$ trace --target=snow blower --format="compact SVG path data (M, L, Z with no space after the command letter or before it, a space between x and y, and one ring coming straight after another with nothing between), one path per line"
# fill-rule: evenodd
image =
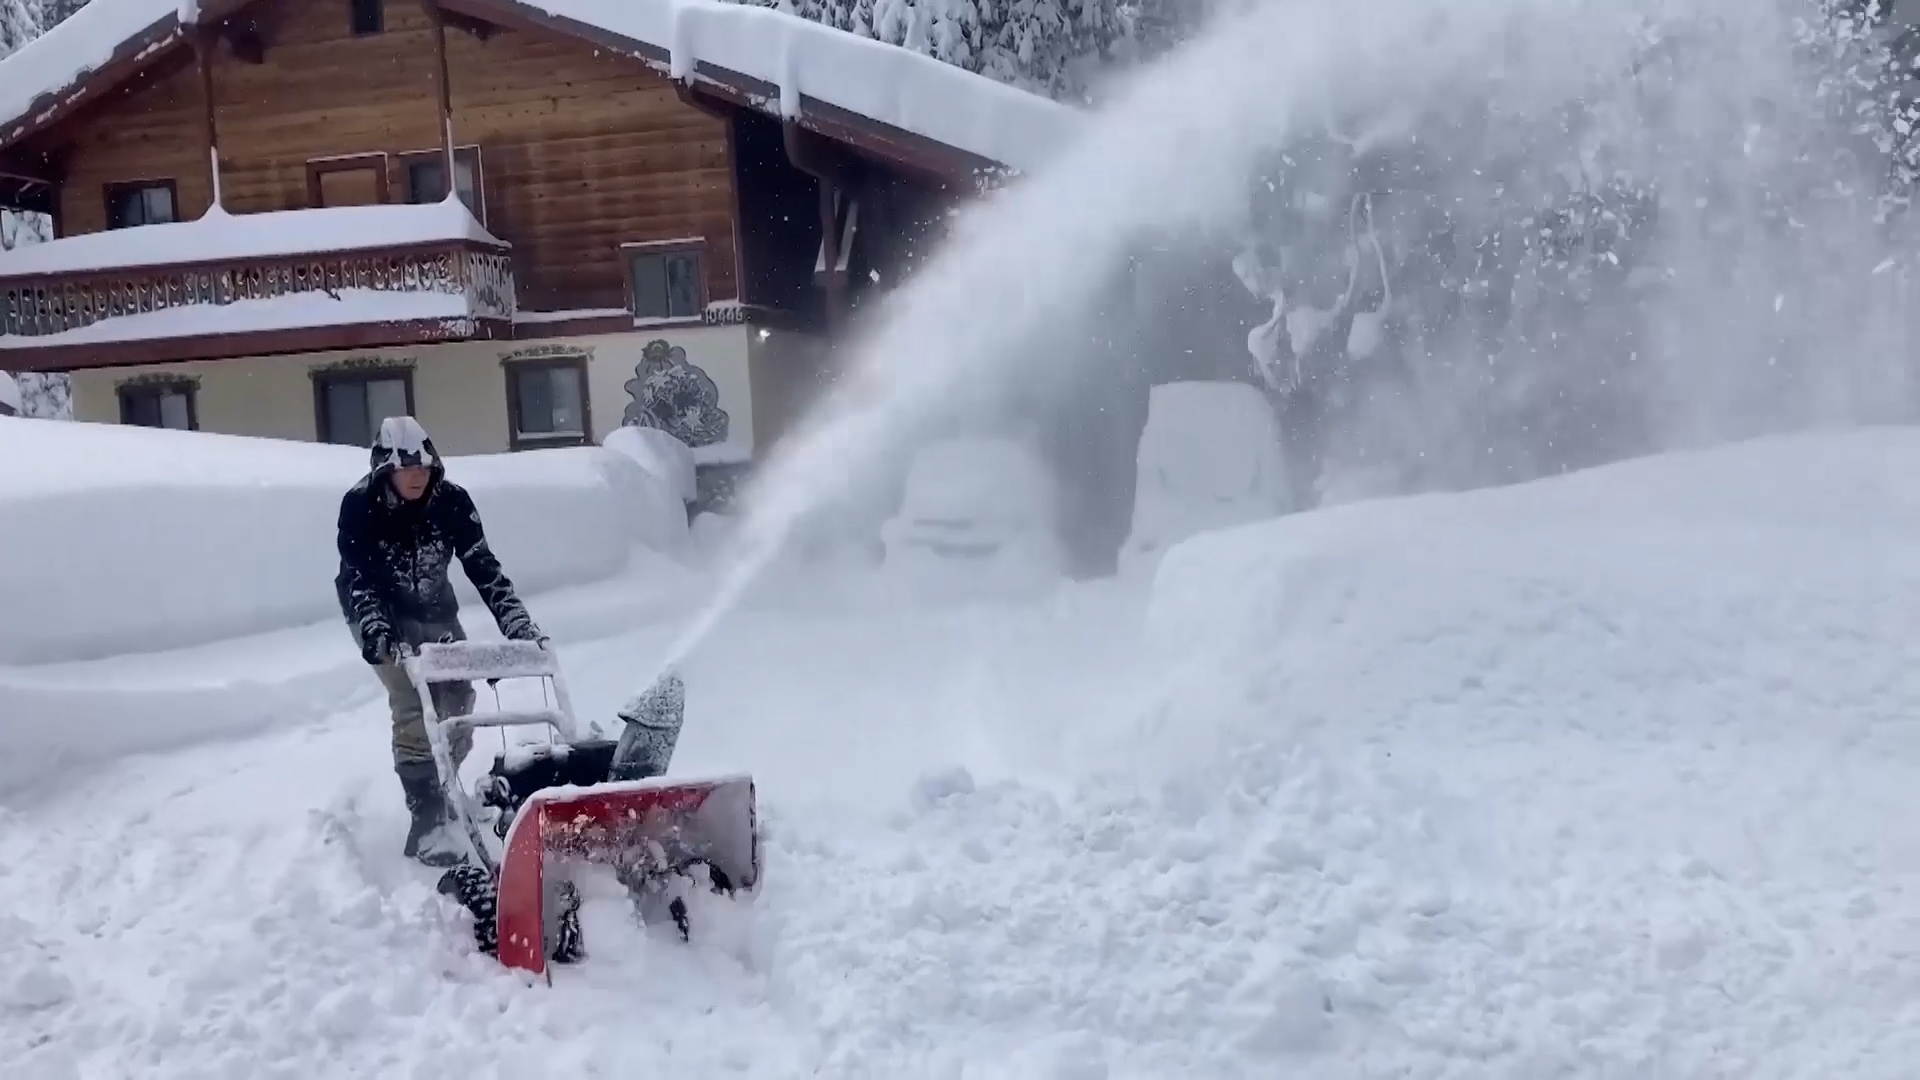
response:
M691 933L684 896L690 886L732 896L757 890L761 866L754 783L749 775L665 778L684 717L684 685L671 671L619 710L622 732L613 739L591 720L583 729L576 719L556 654L540 643L428 643L402 653L401 662L422 702L426 729L451 819L468 847L464 860L444 874L438 887L474 913L477 944L506 966L549 977L547 961L571 963L583 957L574 874L585 865L609 866L627 890L642 923L669 915L685 941ZM442 717L435 709L430 688L436 684L523 679L542 679L544 708ZM450 751L452 730L528 726L547 727L551 741L501 750L472 792L464 789Z

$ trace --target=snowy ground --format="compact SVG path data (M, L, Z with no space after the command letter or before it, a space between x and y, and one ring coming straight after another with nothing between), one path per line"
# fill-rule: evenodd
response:
M826 588L737 612L689 663L689 722L677 769L750 767L761 781L770 871L762 896L698 948L645 938L603 903L589 909L590 964L529 989L468 952L463 925L396 854L403 816L385 753L386 718L369 697L333 713L216 732L234 738L109 762L59 790L0 802L0 1074L39 1077L599 1076L1080 1077L1906 1077L1920 1058L1920 829L1912 824L1920 643L1920 433L1872 432L1735 448L1469 496L1363 504L1199 538L1170 554L1158 583L1082 586L1029 606L878 610ZM564 647L582 708L608 713L666 646L673 627L612 592Z

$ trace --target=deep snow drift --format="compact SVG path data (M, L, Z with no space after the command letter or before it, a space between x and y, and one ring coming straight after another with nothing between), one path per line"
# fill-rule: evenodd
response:
M0 1057L37 1076L619 1076L641 1068L673 1075L1011 1077L1905 1077L1920 1054L1912 928L1920 914L1920 833L1910 823L1920 559L1909 539L1920 524L1920 432L1817 435L1649 460L1507 490L1354 505L1196 537L1169 552L1149 598L1121 586L1067 588L1036 604L866 612L738 610L688 659L689 717L677 771L750 768L762 782L770 872L761 898L693 949L630 930L606 901L589 908L590 964L531 989L467 953L460 923L395 854L403 820L374 704L235 744L133 760L0 816ZM673 639L666 624L566 649L581 708L608 713Z
M192 432L0 418L0 462L14 463L0 469L0 590L10 610L32 612L32 617L0 620L0 664L45 663L178 648L336 617L332 580L338 563L333 532L341 497L369 467L364 449ZM539 590L606 580L625 571L636 549L678 553L687 541L684 507L673 490L631 459L600 447L447 458L448 476L469 489L509 575L522 589ZM455 572L455 586L467 603L478 602L469 582Z

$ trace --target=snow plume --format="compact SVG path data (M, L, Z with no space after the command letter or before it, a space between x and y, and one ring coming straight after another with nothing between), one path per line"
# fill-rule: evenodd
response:
M681 643L690 649L774 556L795 522L884 470L931 427L1014 400L1061 398L1111 376L1103 316L1143 244L1250 251L1240 275L1282 308L1263 336L1269 392L1279 406L1296 505L1307 505L1348 464L1367 465L1375 492L1505 482L1679 445L1824 422L1904 414L1908 387L1896 357L1905 266L1884 260L1876 149L1830 115L1831 55L1805 45L1820 11L1802 0L1490 0L1472 5L1400 0L1370 9L1366 34L1341 0L1272 0L1225 13L1191 43L1142 69L1048 166L999 192L956 222L942 254L877 312L856 343L856 369L761 474L725 587Z
M1901 252L1906 120L1888 96L1887 53L1869 31L1870 16L1808 0L1752 5L1694 1L1623 5L1605 61L1589 65L1572 93L1543 99L1514 93L1514 74L1558 59L1504 46L1500 60L1428 92L1377 104L1355 100L1335 83L1310 123L1264 150L1236 269L1245 288L1269 304L1268 319L1247 336L1256 369L1282 407L1300 495L1322 494L1346 472L1387 472L1391 491L1522 480L1656 450L1821 423L1904 418L1913 404L1902 352L1909 272Z
M903 446L943 416L966 411L1016 383L1030 396L1067 393L1101 351L1083 344L1101 337L1094 313L1109 303L1139 242L1162 233L1230 235L1247 219L1246 184L1266 148L1285 143L1336 98L1343 113L1385 115L1393 103L1424 100L1495 65L1505 70L1505 95L1519 108L1566 101L1602 71L1625 68L1639 39L1618 0L1490 0L1465 10L1433 0L1395 0L1370 12L1371 33L1353 34L1351 9L1340 0L1270 3L1230 14L1187 46L1148 66L1044 169L1003 190L956 223L941 255L892 298L856 342L853 369L760 474L723 588L668 660L674 661L706 634L776 553L795 523L834 494L863 482L862 469L901 459ZM1080 348L1050 348L1079 339Z

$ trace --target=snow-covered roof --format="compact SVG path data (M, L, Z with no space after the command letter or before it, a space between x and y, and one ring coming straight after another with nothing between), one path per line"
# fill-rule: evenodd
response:
M1067 106L901 47L856 35L769 8L708 0L507 0L597 28L668 53L668 76L682 80L703 77L700 65L710 65L776 87L778 98L761 104L788 118L802 116L806 97L1014 169L1030 171L1069 140L1079 117Z
M175 42L182 23L181 10L194 11L196 0L94 0L25 46L0 61L0 118L5 120L0 142L16 137L23 123L32 122L39 99L76 90L90 74L107 66L124 47L143 37L149 37L148 47L156 51Z
M386 204L294 210L235 216L215 207L196 220L77 235L0 252L0 277L49 274L322 253L461 240L508 246L488 232L455 197L432 204Z
M1029 172L1066 143L1077 128L1078 115L1066 106L912 51L758 6L702 0L460 0L447 6L481 18L493 12L509 23L533 21L566 33L620 46L673 78L719 84L753 98L754 106L787 118L806 118L813 103L1011 168ZM117 61L154 55L183 41L182 25L225 18L244 5L244 0L93 0L71 17L0 62L0 145L17 139L84 92L89 78Z
M344 288L334 292L304 292L219 304L191 304L109 318L49 335L0 335L0 352L13 349L41 350L58 346L95 345L192 337L311 329L362 324L448 322L451 335L469 332L463 324L474 317L465 295L437 292Z

